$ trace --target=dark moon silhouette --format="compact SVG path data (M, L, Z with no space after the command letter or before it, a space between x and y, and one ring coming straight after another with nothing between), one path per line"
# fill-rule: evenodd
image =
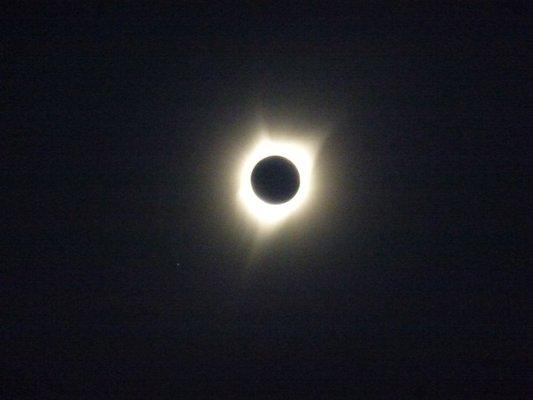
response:
M299 189L300 181L299 172L293 163L289 160L280 156L270 156L259 161L254 168L251 175L252 186L255 193L258 197L267 202L273 204L281 204L286 202L293 198Z

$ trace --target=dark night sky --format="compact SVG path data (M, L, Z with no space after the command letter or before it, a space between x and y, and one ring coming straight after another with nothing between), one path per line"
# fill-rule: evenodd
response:
M96 8L27 7L5 11L0 19L1 43L2 130L9 133L2 150L4 251L1 289L5 302L0 331L6 356L2 358L1 398L159 398L171 393L182 398L309 398L397 397L416 398L526 398L526 378L531 375L529 304L526 198L531 80L526 78L530 10L526 2L503 5L477 2L459 7L412 5L358 7L347 3L316 9L301 4L281 9L270 6L207 6L152 9L140 7ZM237 150L259 120L269 126L328 131L316 168L323 171L323 191L318 199L324 211L295 221L264 242L252 266L247 260L253 245L253 231L239 223L230 201L234 188L227 183L231 162L241 154Z

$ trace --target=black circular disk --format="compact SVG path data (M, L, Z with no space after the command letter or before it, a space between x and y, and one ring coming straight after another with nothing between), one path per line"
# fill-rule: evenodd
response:
M257 196L268 203L277 204L285 203L294 197L298 190L300 183L300 179L298 171L294 164L286 158L279 156L270 156L259 161L254 168L251 175L252 188Z

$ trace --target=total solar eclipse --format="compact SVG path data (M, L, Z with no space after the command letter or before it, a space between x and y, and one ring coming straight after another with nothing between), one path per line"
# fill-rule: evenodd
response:
M296 167L291 161L286 158L279 156L270 156L259 161L254 168L251 175L251 181L253 189L256 195L266 202L273 204L282 204L292 199L296 194L300 185L300 176Z
M313 171L315 157L319 144L318 140L292 138L289 133L276 135L263 131L253 145L243 152L242 161L238 164L236 172L237 183L236 188L239 207L245 211L247 215L257 222L262 232L271 231L289 217L295 217L305 211L309 211L309 201L316 182Z

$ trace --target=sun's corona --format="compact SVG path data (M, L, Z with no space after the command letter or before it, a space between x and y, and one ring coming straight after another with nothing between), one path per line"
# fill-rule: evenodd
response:
M314 157L314 147L303 142L281 139L277 140L264 136L256 144L245 156L239 171L239 181L238 198L248 215L264 226L274 226L301 209L308 200L312 187L312 177ZM262 160L272 156L280 156L292 162L298 171L300 182L298 190L290 200L281 204L268 203L257 196L252 185L251 176L255 166Z

